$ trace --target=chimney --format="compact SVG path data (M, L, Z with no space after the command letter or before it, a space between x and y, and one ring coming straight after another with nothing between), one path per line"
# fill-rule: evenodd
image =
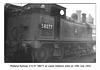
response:
M82 13L82 23L86 23L86 14L84 13Z
M78 16L78 22L81 22L81 10L76 10L76 12Z

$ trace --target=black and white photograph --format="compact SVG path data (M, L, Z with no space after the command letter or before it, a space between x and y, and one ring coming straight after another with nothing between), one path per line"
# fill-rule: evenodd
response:
M4 3L4 63L96 63L96 3Z

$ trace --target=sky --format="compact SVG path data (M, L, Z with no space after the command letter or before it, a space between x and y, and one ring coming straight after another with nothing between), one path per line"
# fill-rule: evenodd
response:
M87 15L86 16L87 18L90 13L91 15L94 19L94 24L96 24L95 19L96 21L96 15L95 17L96 13L96 4L93 3L91 4L86 3L88 4L78 4L80 3L76 4L74 3L72 4L68 3L70 4L66 3L68 4L62 3L64 4L57 4L62 6L66 8L67 8L66 11L66 16L72 17L71 16L72 13L76 13L76 10L81 10L81 13L86 13ZM17 5L22 6L26 4L21 3L23 4L19 3L16 3L18 4L14 3L14 5Z

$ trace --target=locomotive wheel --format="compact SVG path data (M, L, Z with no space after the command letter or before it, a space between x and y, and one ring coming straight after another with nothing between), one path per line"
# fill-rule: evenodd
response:
M91 44L87 44L87 46L86 50L87 54L91 54L93 49L92 45Z
M48 49L46 48L41 48L36 50L35 51L35 61L40 62L46 62L48 60L49 54Z
M61 47L58 49L62 49L60 51L61 51L61 55L60 56L56 56L57 59L60 60L64 57L64 47L62 48Z
M73 51L75 55L76 56L80 56L81 54L80 45L76 44L78 45L73 46L74 48L73 47Z

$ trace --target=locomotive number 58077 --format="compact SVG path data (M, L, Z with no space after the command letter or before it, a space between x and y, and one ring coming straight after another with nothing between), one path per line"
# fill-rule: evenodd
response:
M41 24L41 28L44 29L53 29L53 25L52 24L42 23Z

